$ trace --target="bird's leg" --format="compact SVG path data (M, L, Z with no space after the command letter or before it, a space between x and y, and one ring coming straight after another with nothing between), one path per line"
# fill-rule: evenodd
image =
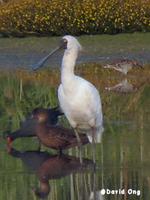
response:
M37 150L40 152L41 150L41 143L39 139L38 142L39 140L39 145Z
M60 157L64 154L63 153L62 149L59 149L59 155Z
M81 140L78 133L77 129L74 129L77 140L79 149L79 153L80 163L82 164L83 163L82 154L82 145Z
M92 127L92 149L93 159L94 165L96 162L96 150L95 137L95 128Z

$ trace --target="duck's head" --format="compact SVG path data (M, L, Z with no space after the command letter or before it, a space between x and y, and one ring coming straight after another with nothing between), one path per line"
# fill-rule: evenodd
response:
M40 188L37 189L33 188L33 191L37 197L43 199L47 198L48 195L50 191L50 186L48 182L49 181L40 181Z
M62 48L66 50L74 50L81 51L82 49L82 47L76 38L70 35L67 35L63 37L60 42L60 48Z
M35 119L40 123L46 123L48 120L48 110L43 108L35 108L32 112L31 118Z

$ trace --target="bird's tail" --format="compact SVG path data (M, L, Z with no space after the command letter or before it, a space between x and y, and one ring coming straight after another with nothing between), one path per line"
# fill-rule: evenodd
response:
M86 134L82 134L80 135L79 135L82 145L90 143L89 142L89 140Z
M81 143L81 145L85 145L89 143L89 140L86 134L79 134L80 139ZM78 143L78 141L76 137L75 137L71 140L70 141L70 145L69 143L68 148L80 145Z
M57 116L64 115L64 114L59 106L49 109L53 112L55 111L55 113Z

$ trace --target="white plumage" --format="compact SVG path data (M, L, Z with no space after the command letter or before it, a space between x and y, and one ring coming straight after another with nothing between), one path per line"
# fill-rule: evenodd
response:
M101 138L103 130L103 120L101 102L100 96L98 91L93 84L82 78L74 74L74 69L76 61L78 54L81 49L81 46L75 37L71 36L64 36L63 39L66 45L61 68L61 83L58 89L58 97L60 106L68 120L71 126L79 132L86 132L91 143L93 139L92 134L94 134L94 139L96 143L101 142Z

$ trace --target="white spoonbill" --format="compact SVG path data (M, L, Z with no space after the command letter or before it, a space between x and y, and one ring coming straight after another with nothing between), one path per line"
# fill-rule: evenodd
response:
M74 129L78 138L80 144L80 139L78 133L82 132L86 132L88 136L90 142L95 146L94 142L95 143L101 142L101 137L103 130L103 121L101 101L99 93L95 86L86 80L74 74L74 69L77 57L79 52L82 48L81 46L75 37L67 35L62 38L63 46L65 50L62 62L61 71L61 83L58 89L58 97L61 109L62 109L70 124ZM93 158L95 162L95 151L93 148Z
M65 50L62 61L61 70L61 83L58 89L58 97L61 108L69 122L75 131L80 147L81 142L80 141L79 133L87 133L90 142L93 143L93 160L95 163L95 143L100 143L103 130L103 119L101 101L99 93L95 86L88 81L74 74L74 70L77 57L79 52L82 48L80 44L76 38L72 36L68 35L62 38L60 47L55 50L62 48ZM40 67L43 61L44 63L48 56L46 56L39 65L34 67L36 69ZM80 160L82 163L81 149L80 150ZM55 52L53 50L52 54Z

